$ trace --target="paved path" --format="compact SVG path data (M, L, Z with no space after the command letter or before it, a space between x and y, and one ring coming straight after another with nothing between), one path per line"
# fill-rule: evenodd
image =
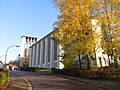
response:
M120 90L120 81L104 80L100 80L85 78L71 77L68 76L58 75L59 76L73 80L81 82L92 85L98 87L103 88L105 90Z
M89 87L89 90L103 90L103 89L96 87L93 86L85 83L72 80L60 77L45 75L42 75L38 76L33 76L25 77L31 82L33 86L33 90L88 90Z
M13 73L11 73L11 77L10 78L9 83L5 90L32 90L31 87L31 85L28 80L20 76L18 76Z
M18 76L21 76L28 80L32 85L32 89L35 90L120 90L120 82L110 81L101 80L100 82L100 80L96 80L83 78L71 77L59 75L43 75L38 73L32 72L16 71L12 71L11 73ZM25 90L25 88L21 89L15 89L18 90ZM21 85L21 87L24 86L26 85ZM11 90L13 90L12 88Z
M6 89L7 90L27 90L27 84L26 86L27 82L23 81L25 80L20 77L16 76L11 76L9 84Z

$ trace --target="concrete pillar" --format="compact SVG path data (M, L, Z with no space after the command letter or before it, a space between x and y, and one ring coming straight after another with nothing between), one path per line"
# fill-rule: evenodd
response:
M39 55L39 44L37 42L36 47L36 67L38 67L38 63Z
M45 59L45 68L47 68L48 58L48 38L46 38L45 41L45 57L44 55Z
M59 69L59 56L58 58L59 54L59 45L57 45L57 69Z
M43 54L43 41L41 41L40 52L40 67L42 67Z
M38 67L40 67L40 56L41 46L41 42L39 42L38 45Z
M54 39L50 39L50 45L51 43L50 47L51 45L50 50L50 68L54 67L54 62L53 64L54 60ZM51 35L51 37L52 37L52 36Z
M35 51L34 52L34 67L36 67L36 55L37 45L35 43L34 48Z
M33 46L33 52L32 57L33 55L32 60L32 65L34 68L35 62L35 46Z
M33 47L30 48L32 49L31 52L32 50L31 55L31 64L32 62L31 66L33 67L34 58L33 55Z
M30 53L29 60L29 67L33 66L32 65L32 48L28 49L30 50L29 53Z

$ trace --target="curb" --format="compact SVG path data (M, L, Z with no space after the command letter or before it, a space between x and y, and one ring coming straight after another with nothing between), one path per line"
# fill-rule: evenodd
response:
M26 79L22 76L21 75L13 74L14 75L20 76L20 78L21 78L25 81L27 82L27 90L32 90L32 84Z
M69 79L80 82L93 86L100 88L103 90L107 90L107 89L97 85L91 84L91 83L80 80L75 77L66 76L64 75L52 74L53 75L58 77L62 77L68 79Z
M27 90L32 90L32 85L28 80L23 77L20 77L23 79L27 82L28 86L27 85Z

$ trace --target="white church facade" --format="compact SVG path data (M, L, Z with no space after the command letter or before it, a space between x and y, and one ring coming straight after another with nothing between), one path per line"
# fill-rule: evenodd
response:
M59 57L61 54L61 50L62 50L60 46L61 45L58 45L56 44L54 39L53 36L53 32L50 33L38 41L30 47L30 52L29 63L29 67L33 67L44 68L50 68L48 69L53 68L61 69L65 66L59 61L61 61L61 57Z
M64 68L64 66L61 62L61 57L60 57L63 52L63 51L60 45L57 45L53 37L53 32L50 33L35 43L31 46L30 45L30 50L29 54L30 52L29 63L29 67L47 68L49 69L54 67L55 68L60 69ZM106 54L103 54L103 52L102 48L99 48L96 52L95 58L92 60L91 58L90 63L90 67L99 67L103 66L102 67L110 65L109 64L108 59ZM95 19L91 20L91 24L92 23L94 27L93 26L93 30L96 30L96 32L98 32L99 35L101 31L99 30L102 29L98 26L97 25L97 20L93 20ZM85 61L87 60L83 60L83 62L81 61L83 64L82 66L84 67L87 62ZM96 42L100 42L100 39L95 39L98 41ZM99 47L100 46L100 43L97 43ZM77 59L74 61L78 61L78 57ZM97 28L97 30L95 29Z

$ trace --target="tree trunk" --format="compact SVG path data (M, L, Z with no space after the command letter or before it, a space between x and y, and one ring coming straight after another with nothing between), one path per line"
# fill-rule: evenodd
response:
M110 64L110 61L109 54L107 52L108 58L108 62L110 67L111 62Z
M94 50L95 60L95 64L97 68L97 61L96 56L96 52Z
M88 55L86 55L87 63L87 70L90 70L90 63Z
M80 70L81 68L81 63L80 56L80 52L78 55L79 67Z

